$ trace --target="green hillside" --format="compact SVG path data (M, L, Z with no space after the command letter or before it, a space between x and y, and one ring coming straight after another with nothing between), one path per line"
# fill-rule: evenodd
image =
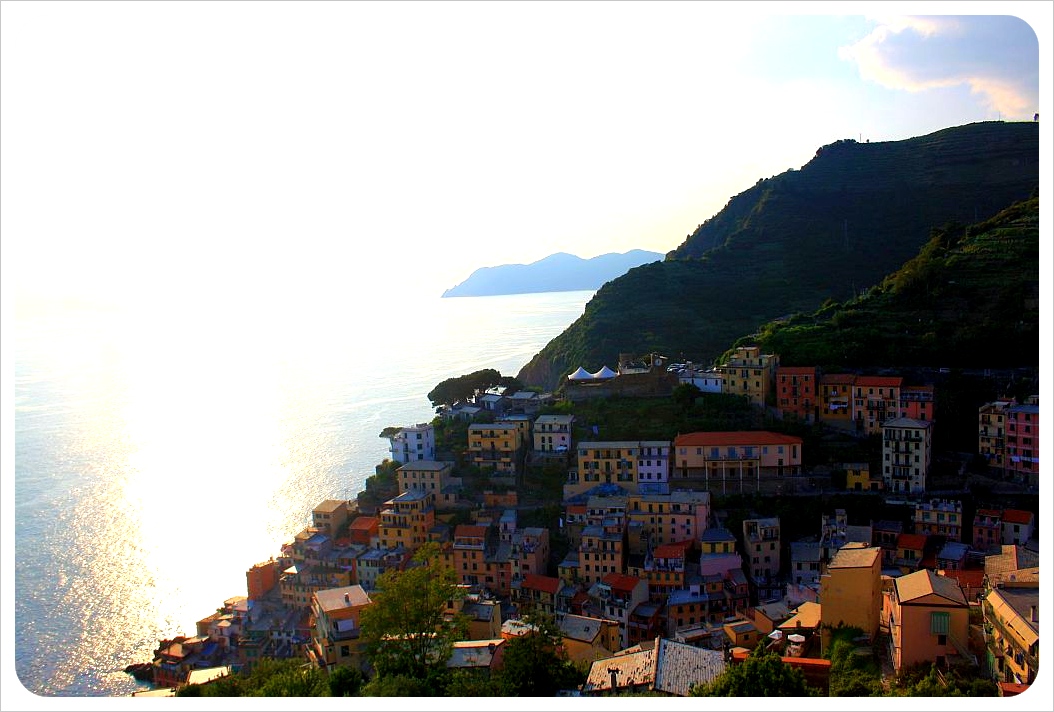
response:
M703 224L663 261L638 267L600 289L575 323L548 344L517 375L525 384L553 387L579 364L590 370L615 362L619 354L656 352L704 363L719 357L735 340L774 319L794 313L811 313L828 300L843 301L879 282L918 253L934 227L952 222L972 223L989 218L1014 202L1028 198L1038 186L1039 148L1037 123L986 122L949 129L904 141L872 143L841 141L819 148L816 157L803 167L765 180L731 199L724 209Z
M1007 368L1039 364L1039 207L1037 197L1015 204L989 220L972 226L950 225L935 231L918 255L859 298L841 304L832 302L809 316L800 315L767 325L749 341L759 343L766 352L780 353L782 364L856 367L926 365Z

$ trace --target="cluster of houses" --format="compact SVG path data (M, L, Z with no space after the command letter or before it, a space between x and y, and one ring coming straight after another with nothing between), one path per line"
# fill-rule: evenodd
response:
M470 620L470 638L457 644L447 665L484 671L500 668L506 641L531 631L521 616L531 610L549 613L556 619L569 657L591 665L587 682L576 694L608 694L637 689L684 696L692 685L712 679L759 645L775 649L819 688L826 685L832 632L842 625L860 629L861 644L887 640L886 661L897 671L920 662L969 665L1000 683L1003 694L1017 694L1033 682L1038 668L1038 549L1035 517L1030 511L978 508L966 542L961 502L923 498L932 449L932 387L908 387L891 377L819 376L814 369L780 368L777 358L742 348L720 373L722 389L798 411L796 417L841 420L883 437L883 473L872 477L867 464L846 463L848 488L914 495L913 526L884 521L850 524L841 509L822 519L813 538L784 543L779 518L758 514L732 532L724 514L711 506L711 493L731 481L777 479L801 472L802 439L764 431L685 433L669 441L581 441L573 439L574 415L537 415L547 396L491 391L443 416L469 419L467 461L492 475L496 487L467 510L454 463L437 459L434 427L427 423L404 427L390 437L399 493L372 512L359 512L355 501L325 500L312 511L312 521L278 556L248 569L247 596L231 599L215 614L199 622L196 637L164 641L154 661L155 685L176 685L221 660L247 667L262 657L301 657L323 668L363 665L359 620L382 573L403 568L422 543L436 542L467 594L451 605ZM527 457L561 457L568 463L560 531L570 545L553 572L549 529L519 525L517 491L505 488ZM1009 436L1012 411L1015 436L1027 432L1038 441L1038 405L1005 402L980 409L986 447L1007 449L1024 447ZM654 358L631 375L637 390L649 374L685 379ZM602 370L599 374L578 374L581 390L601 389L624 374ZM470 511L471 522L448 526L451 513ZM490 422L471 422L481 410L491 411Z

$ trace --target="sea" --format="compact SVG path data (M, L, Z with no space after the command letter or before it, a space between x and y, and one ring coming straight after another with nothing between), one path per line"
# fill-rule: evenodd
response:
M115 697L148 687L123 671L128 664L150 661L160 639L194 632L196 623L234 596L246 594L246 569L273 556L309 522L312 508L327 498L353 499L390 450L381 430L431 421L435 410L425 395L441 381L490 367L512 377L542 348L580 316L593 290L469 298L417 297L411 300L317 304L308 309L255 308L249 303L86 303L67 300L18 303L14 328L4 332L14 343L14 505L5 502L5 517L14 517L14 611L14 666L18 681L35 696Z

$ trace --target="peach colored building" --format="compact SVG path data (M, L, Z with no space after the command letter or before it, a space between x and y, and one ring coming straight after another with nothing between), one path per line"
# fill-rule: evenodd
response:
M716 432L696 432L678 435L673 441L674 451L671 473L671 480L678 478L697 478L715 482L740 478L753 479L762 475L779 476L800 473L802 458L802 438L766 431L720 431Z
M816 422L819 414L817 369L813 367L794 367L778 366L775 373L776 405L784 419L794 419L808 423Z
M360 621L361 611L373 603L368 594L359 584L345 587L316 591L312 597L311 610L313 623L312 640L307 652L309 659L318 666L331 670L336 666L358 667L363 664Z
M900 401L900 394L903 378L898 376L862 376L856 376L852 392L852 415L858 431L870 434L880 433L883 422L899 417Z
M396 475L399 492L404 492L412 490L431 493L438 499L445 487L452 484L461 485L461 478L452 478L453 463L430 460L414 460L399 467L396 471Z
M379 514L379 541L382 548L391 549L399 547L415 550L428 541L429 532L435 525L435 510L434 503L435 497L432 493L413 490L403 492L396 497L385 502Z
M1039 406L1031 403L1009 406L1006 412L1005 470L1015 481L1038 488L1040 435L1039 422Z
M266 562L257 563L246 572L248 599L253 600L259 600L277 585L279 578L279 570L277 562L272 559Z
M667 494L635 494L628 497L626 509L626 516L631 526L638 527L652 547L689 540L698 539L706 529L710 513L710 493L705 491L675 490Z
M882 611L881 548L861 543L849 543L838 550L827 565L827 573L820 576L820 595L823 642L825 650L830 638L830 630L840 624L859 628L873 640L878 632L880 616Z
M571 452L572 446L573 426L576 418L572 415L548 414L550 415L540 415L534 420L533 435L533 449L542 452Z
M949 656L958 655L973 661L967 647L969 620L969 605L956 581L925 569L893 579L891 587L884 597L884 617L890 628L892 662L896 671L918 663L933 662L943 667Z
M343 500L327 499L314 508L312 514L313 526L323 531L331 537L335 536L348 521L349 513L348 501Z
M349 539L352 543L367 546L374 546L379 535L379 528L380 520L376 517L361 515L353 520L349 526L348 531L348 535Z

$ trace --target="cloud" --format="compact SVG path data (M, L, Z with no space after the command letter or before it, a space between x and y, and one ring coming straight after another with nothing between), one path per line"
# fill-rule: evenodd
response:
M840 48L839 57L856 63L863 79L894 89L916 92L966 86L992 111L997 111L1006 118L1027 119L1038 109L1039 44L1035 33L1027 23L1013 16L931 16L914 17L876 18L877 24L869 34L855 44Z

